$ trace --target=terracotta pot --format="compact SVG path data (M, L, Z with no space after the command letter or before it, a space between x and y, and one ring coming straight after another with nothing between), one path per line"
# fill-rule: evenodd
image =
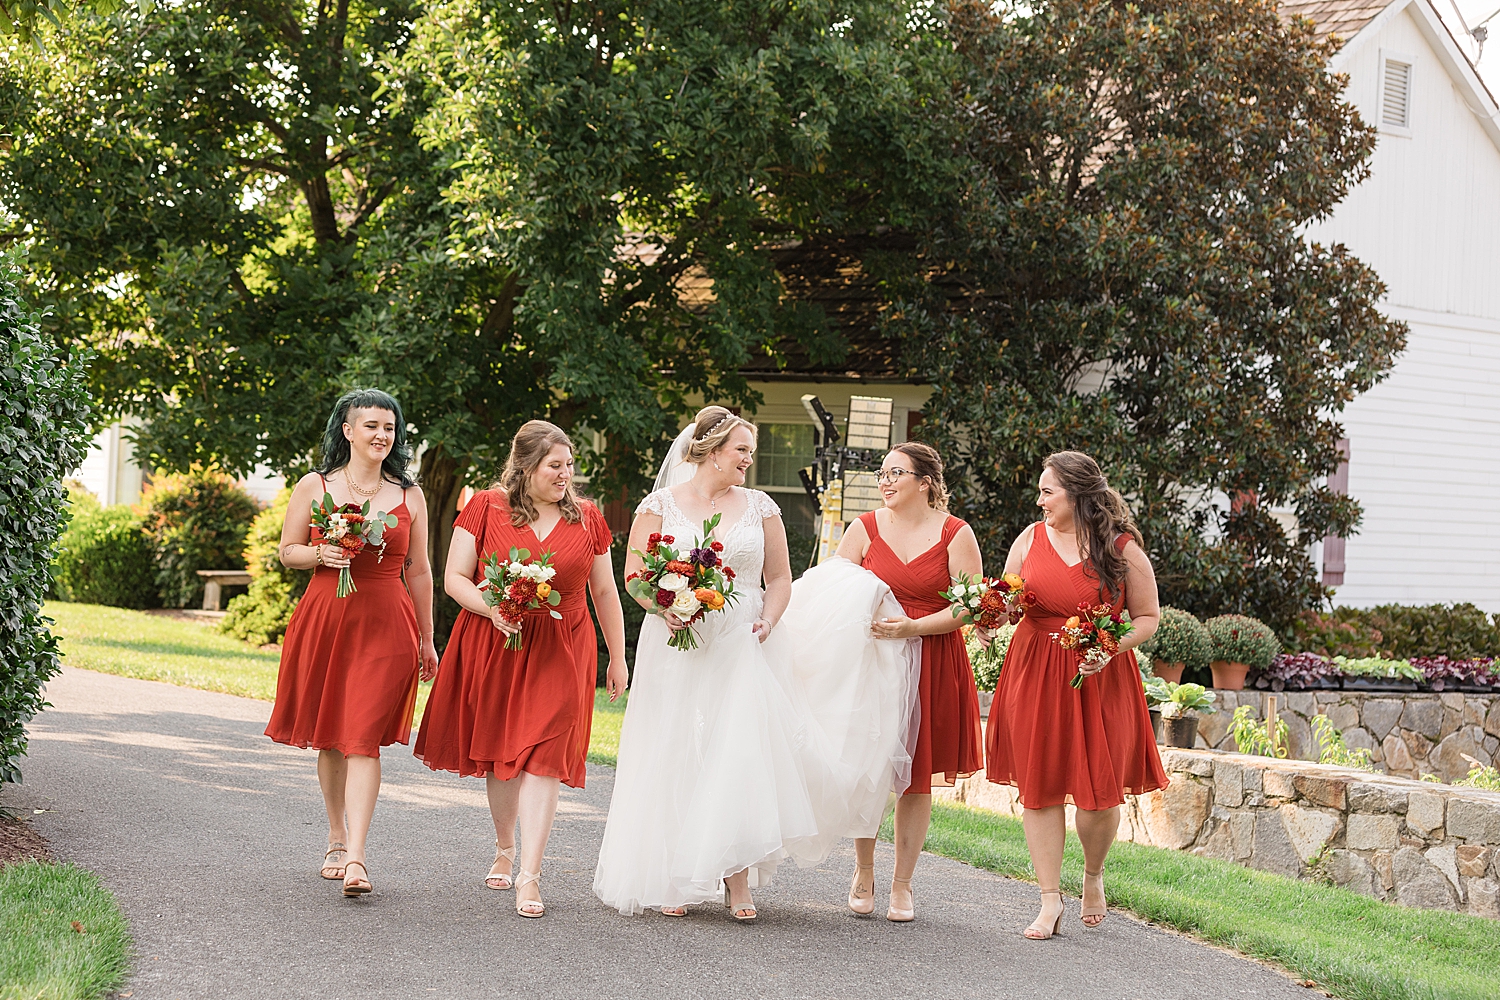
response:
M1149 714L1154 734L1154 739L1159 745L1163 740L1163 732L1161 712L1159 708L1149 708Z
M1195 745L1197 733L1198 719L1196 715L1190 715L1182 717L1163 719L1162 724L1164 732L1164 742L1167 746L1181 748L1191 748Z
M1249 669L1247 664L1232 661L1216 660L1210 663L1213 679L1213 687L1217 689L1230 690L1243 690L1245 685L1245 679Z
M1180 683L1186 664L1182 662L1166 663L1156 661L1152 661L1152 670L1155 675L1170 683Z

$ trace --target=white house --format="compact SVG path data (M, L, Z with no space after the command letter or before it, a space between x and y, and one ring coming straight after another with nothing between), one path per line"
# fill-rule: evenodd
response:
M1360 533L1340 545L1321 545L1322 569L1340 604L1472 602L1491 612L1500 612L1500 108L1428 0L1315 0L1283 4L1284 12L1314 19L1321 33L1345 39L1329 68L1350 77L1346 97L1380 133L1369 176L1311 235L1324 244L1342 243L1377 272L1387 285L1386 313L1409 324L1408 346L1388 379L1350 404L1343 417L1349 443L1346 490L1365 507Z

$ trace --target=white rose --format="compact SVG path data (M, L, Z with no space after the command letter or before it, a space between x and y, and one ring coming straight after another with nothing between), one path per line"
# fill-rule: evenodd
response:
M507 568L510 575L517 577L524 576L526 567L523 563L517 561L509 564Z
M542 566L535 564L530 564L525 567L525 577L539 582L545 579Z
M684 589L678 592L675 599L668 609L670 611L682 618L689 618L699 610L701 603L691 589Z
M659 580L658 584L659 588L670 591L680 593L688 588L689 582L686 577L676 573L667 573ZM687 591L690 595L692 591Z
M541 567L541 574L540 578L542 582L548 582L556 575L556 567L548 566L546 567Z

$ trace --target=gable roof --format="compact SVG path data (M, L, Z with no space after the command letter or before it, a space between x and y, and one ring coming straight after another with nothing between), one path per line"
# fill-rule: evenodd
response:
M1302 17L1314 21L1317 37L1321 42L1333 34L1347 42L1391 4L1391 0L1294 0L1280 4L1280 9L1283 17Z

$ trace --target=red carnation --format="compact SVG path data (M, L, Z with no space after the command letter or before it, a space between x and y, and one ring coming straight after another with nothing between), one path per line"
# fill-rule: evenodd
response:
M679 560L673 560L666 563L665 568L668 572L674 573L691 578L695 575L695 567L690 563Z
M663 589L659 589L656 598L656 604L663 608L670 607L674 601L676 596L673 592Z
M660 541L664 543L669 545L674 544L675 540L673 536L669 535L661 535Z
M730 580L735 580L735 571L730 567L724 565L723 570L726 576Z
M537 582L529 578L523 578L513 581L508 590L509 596L514 600L524 605L528 604L536 597L537 589Z
M654 544L660 542L662 539L662 534L658 532L654 532L649 535L648 542Z
M715 552L722 552L724 547L721 542L715 540L711 542L709 547Z

